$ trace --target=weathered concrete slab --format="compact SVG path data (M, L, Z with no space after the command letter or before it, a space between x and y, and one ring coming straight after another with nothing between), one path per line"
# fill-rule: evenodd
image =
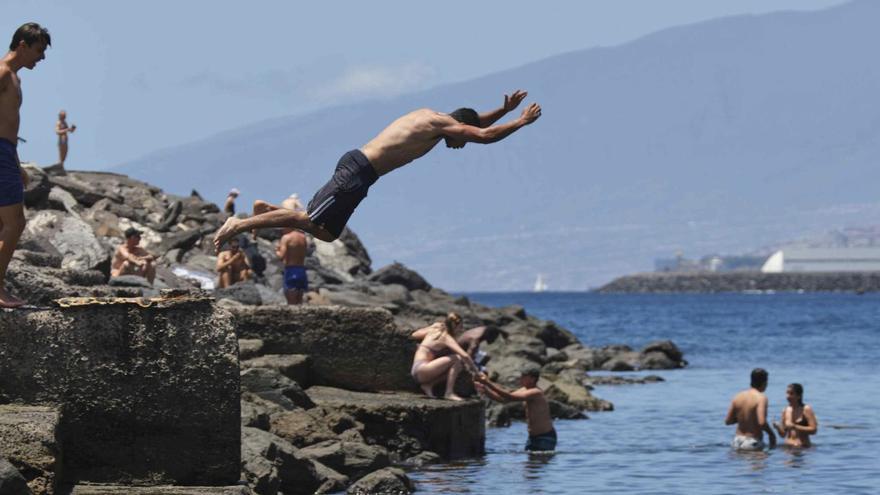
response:
M51 310L0 312L0 396L11 402L58 405L62 415L57 436L65 456L62 471L64 481L72 483L84 481L107 483L204 485L231 485L240 478L240 392L236 337L227 312L214 308L210 300L194 300L162 303L138 301L151 307L143 307L131 301L108 301Z
M460 402L428 398L422 395L404 392L384 393L379 394L349 391L330 387L315 386L306 391L316 404L348 413L364 425L363 436L368 442L383 445L398 452L403 459L425 450L433 451L448 459L478 456L484 454L485 438L485 411L481 400L472 400Z
M41 494L52 494L60 462L60 453L56 439L56 431L59 420L58 411L52 407L11 405L0 405L0 458L5 458L24 476L31 491Z
M262 351L266 354L308 354L311 358L312 383L354 390L414 390L415 386L409 373L416 344L408 338L408 332L398 329L388 311L376 308L353 308L334 306L281 306L255 307L241 306L228 308L235 316L236 329L241 339L261 339L264 343Z
M251 489L245 486L206 487L190 486L157 486L145 487L118 485L84 485L75 485L68 495L253 495Z

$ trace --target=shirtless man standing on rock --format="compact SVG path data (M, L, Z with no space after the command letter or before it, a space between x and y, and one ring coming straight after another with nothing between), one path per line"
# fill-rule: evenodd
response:
M530 366L522 371L520 382L522 387L512 392L506 390L488 379L485 374L478 374L475 380L475 386L479 392L484 393L491 399L500 402L508 402L519 401L525 403L525 411L529 436L525 448L529 451L554 451L556 446L557 436L553 423L548 402L542 390L537 385L540 375L540 369L536 366Z
M376 137L361 148L350 151L342 156L330 181L317 192L309 204L307 213L280 208L245 219L229 218L215 235L214 244L218 251L226 240L240 233L259 228L285 228L298 229L330 243L340 236L347 222L357 206L366 197L369 188L379 177L405 165L426 154L444 139L448 148L463 148L467 142L486 144L500 141L521 128L532 123L541 116L541 107L535 103L530 104L517 119L504 124L492 125L499 119L517 107L528 94L523 91L516 91L511 96L505 95L503 106L493 111L480 114L469 108L461 108L447 114L428 109L417 110L401 117L389 125Z
M303 303L303 298L308 289L308 279L305 264L308 242L306 235L301 231L295 229L285 228L276 250L277 255L284 265L283 282L285 296L289 305L297 305ZM298 211L302 208L294 194L282 203L282 208L293 211Z
M21 167L16 148L20 123L20 109L22 102L22 93L18 71L23 68L33 69L37 63L45 58L45 51L51 43L50 35L46 29L35 23L27 23L18 28L14 34L10 46L10 50L0 61L0 308L13 308L23 306L25 302L9 293L5 287L5 276L14 251L24 229L25 221L23 205L24 197L24 188L28 182L28 176Z
M768 399L764 393L767 387L768 377L767 371L761 368L757 368L751 371L751 388L740 392L733 398L725 420L726 425L738 424L732 446L735 450L752 451L763 450L764 446L763 439L763 432L768 432L769 445L773 449L776 445L776 436L767 421L768 405Z

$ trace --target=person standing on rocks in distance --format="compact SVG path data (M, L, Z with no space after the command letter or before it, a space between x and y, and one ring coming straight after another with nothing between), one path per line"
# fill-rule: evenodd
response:
M525 448L529 451L551 451L556 449L557 435L553 423L548 402L542 390L537 385L540 375L540 369L533 365L525 368L522 372L520 379L521 388L511 392L489 380L485 374L478 374L475 380L475 386L480 393L485 393L490 399L500 402L511 402L515 401L524 402L529 436Z
M412 339L420 341L415 353L411 370L411 375L427 396L433 397L433 387L438 384L446 382L445 398L458 401L464 400L453 392L456 380L463 367L467 367L472 373L477 374L476 366L468 353L460 347L456 340L456 336L461 331L462 319L457 313L449 313L443 322L439 322L417 330L410 335ZM446 349L452 350L452 354L444 356L438 355Z
M20 125L20 109L23 99L20 80L18 74L19 70L25 68L32 70L38 62L45 58L45 51L51 43L51 37L46 29L35 23L26 23L17 29L13 35L8 53L0 60L0 308L13 308L22 306L25 302L9 293L5 286L5 278L8 266L25 226L23 203L24 199L24 187L28 184L29 178L21 166L17 151L18 134Z
M429 109L416 110L397 119L361 148L350 151L342 156L330 181L318 191L309 203L307 213L283 209L273 210L245 219L230 217L215 235L214 244L218 251L225 241L234 235L254 229L284 227L302 230L323 241L331 242L339 237L355 209L366 196L369 188L378 178L419 158L431 151L442 139L448 148L461 149L469 142L485 144L500 141L519 129L536 121L541 115L541 107L535 103L530 104L517 119L504 124L494 125L496 121L517 107L528 94L523 91L516 91L511 96L505 95L503 105L496 110L480 114L469 108L460 108L448 114Z
M219 275L217 288L226 288L236 283L250 279L250 269L245 254L241 251L238 238L233 238L228 241L229 249L220 253L217 260L216 269Z
M732 446L734 450L752 451L763 450L764 446L763 437L763 432L767 431L770 448L774 448L776 444L776 438L767 421L768 407L769 400L764 393L767 387L768 375L767 371L761 368L756 368L751 371L751 387L738 393L733 399L729 408L725 421L726 425L738 424Z
M125 242L116 248L111 265L111 276L116 277L124 275L135 275L143 277L152 285L155 279L156 271L155 265L156 257L148 252L139 245L141 240L141 232L131 226L124 232Z
M226 199L224 204L223 211L230 217L234 217L236 212L235 203L236 198L239 196L240 192L237 188L232 188L229 192Z
M812 407L803 403L803 385L796 383L791 383L786 390L786 397L789 404L782 412L781 424L777 422L773 423L780 436L784 438L785 445L796 447L811 447L810 436L816 434L818 430L818 422Z
M297 305L302 303L304 295L308 290L308 279L305 264L305 260L308 244L306 235L299 230L284 228L284 234L277 245L276 253L281 260L284 266L283 280L285 296L289 305ZM282 202L282 207L294 211L301 206L294 195Z
M60 110L55 131L58 137L59 159L59 164L64 165L68 152L68 135L76 131L76 126L74 125L68 126L66 119L66 110Z

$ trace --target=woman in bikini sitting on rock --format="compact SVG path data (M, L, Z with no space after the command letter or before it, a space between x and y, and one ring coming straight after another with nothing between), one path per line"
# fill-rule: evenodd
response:
M456 380L463 367L467 367L472 373L476 374L476 367L470 355L455 341L462 328L462 319L457 313L449 313L443 322L438 322L413 332L411 338L420 341L415 353L411 373L413 378L429 397L433 397L433 386L446 381L446 389L444 397L451 400L464 400L453 392ZM453 353L448 355L440 356L447 349Z

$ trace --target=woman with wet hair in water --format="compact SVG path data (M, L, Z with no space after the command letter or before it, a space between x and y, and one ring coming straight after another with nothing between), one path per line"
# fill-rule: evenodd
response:
M796 447L807 447L811 446L810 436L816 434L818 430L818 422L812 407L803 403L803 386L798 383L791 383L786 390L786 397L789 404L782 412L781 423L777 422L772 423L780 435L784 438L785 445Z

